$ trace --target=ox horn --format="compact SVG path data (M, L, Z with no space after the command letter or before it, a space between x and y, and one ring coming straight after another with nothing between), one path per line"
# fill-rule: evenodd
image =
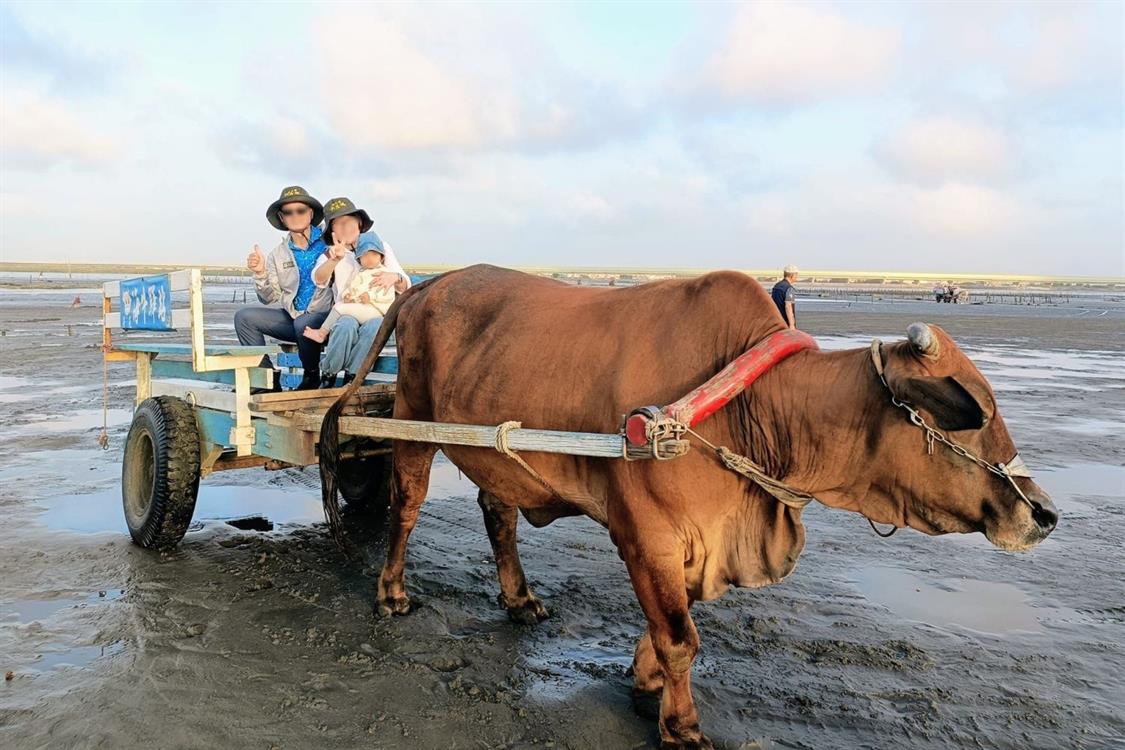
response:
M909 340L919 353L930 358L937 358L939 355L939 341L927 324L922 322L916 322L909 325L907 329L907 336Z

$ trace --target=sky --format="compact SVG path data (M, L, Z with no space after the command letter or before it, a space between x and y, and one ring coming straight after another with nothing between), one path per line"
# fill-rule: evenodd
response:
M1122 3L624 3L362 4L0 2L0 261L241 264L255 242L268 249L281 239L263 214L285 185L300 184L323 201L344 194L366 209L404 263L763 269L794 263L806 269L1125 276L1125 20Z

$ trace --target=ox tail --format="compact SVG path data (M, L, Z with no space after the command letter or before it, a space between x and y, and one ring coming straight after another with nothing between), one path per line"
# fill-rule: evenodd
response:
M347 549L339 502L338 485L339 447L339 417L363 384L396 327L398 315L402 306L411 296L430 285L435 279L428 279L412 287L397 297L386 313L369 351L354 379L343 393L327 410L322 421L319 440L319 468L322 485L322 500L324 512L333 537L340 546Z

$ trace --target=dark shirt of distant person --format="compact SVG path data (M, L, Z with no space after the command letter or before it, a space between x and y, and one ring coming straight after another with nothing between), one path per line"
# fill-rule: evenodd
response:
M795 313L795 292L794 283L798 280L799 270L796 265L787 265L783 270L783 278L774 285L771 292L771 296L788 328L793 329L797 328Z

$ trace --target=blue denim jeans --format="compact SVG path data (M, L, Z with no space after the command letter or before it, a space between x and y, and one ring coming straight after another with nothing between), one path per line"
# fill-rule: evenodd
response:
M333 329L325 346L320 365L321 372L326 375L334 374L342 370L348 373L355 374L369 351L382 322L382 318L374 318L361 325L352 316L342 316Z
M291 318L288 312L280 308L262 307L248 307L237 310L234 317L234 325L239 341L242 345L257 346L265 345L267 336L283 342L296 343L302 366L307 373L316 373L318 369L321 344L301 335L306 327L318 328L327 316L327 312L305 313L295 318ZM262 366L267 367L272 366L268 357L263 357Z

